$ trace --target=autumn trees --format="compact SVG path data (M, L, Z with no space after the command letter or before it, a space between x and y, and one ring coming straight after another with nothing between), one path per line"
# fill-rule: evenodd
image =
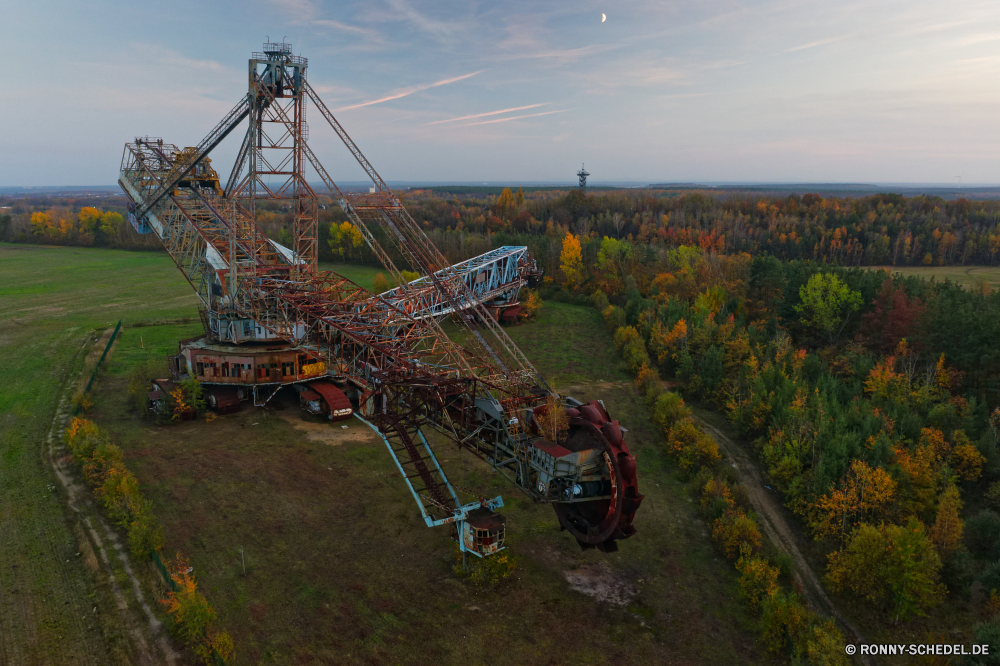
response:
M126 232L124 218L120 213L112 211L102 211L96 207L84 206L75 215L68 211L52 209L45 211L37 211L30 214L30 225L32 233L37 239L49 242L88 246L93 245L117 245Z
M615 336L615 341L664 434L663 447L684 475L711 468L712 452L699 458L699 432L678 395L658 389L661 376L675 380L685 398L724 409L740 433L751 443L772 486L830 556L827 571L830 588L876 606L889 621L903 621L934 609L949 592L967 590L973 577L992 584L982 565L1000 546L979 535L1000 521L992 510L966 520L962 512L968 496L995 482L1000 499L1000 410L990 420L985 405L1000 399L1000 394L977 394L976 364L958 367L942 346L955 342L938 336L930 319L943 313L940 293L973 307L991 296L962 292L868 272L679 248L662 253L654 264L637 261L625 279L616 280L613 271L592 280L594 300ZM751 513L738 503L725 481L714 476L700 481L718 547L738 563L744 595L770 617L775 632L804 636L793 609L780 594L770 594L770 571L755 558L758 535ZM969 344L988 354L985 341Z

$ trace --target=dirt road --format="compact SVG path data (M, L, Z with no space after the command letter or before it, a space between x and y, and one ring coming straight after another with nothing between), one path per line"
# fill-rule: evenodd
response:
M765 487L760 470L746 451L717 428L703 419L694 416L706 433L713 437L737 469L741 483L744 487L767 537L780 549L792 558L793 566L792 577L802 592L804 599L815 611L834 618L845 633L845 637L856 644L869 642L853 624L849 622L827 596L817 575L802 555L797 545L795 535L785 519L778 501ZM866 664L872 664L868 657L856 657Z

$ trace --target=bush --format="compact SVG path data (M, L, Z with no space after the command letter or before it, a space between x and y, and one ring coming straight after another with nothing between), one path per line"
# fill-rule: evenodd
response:
M603 317L606 325L610 330L615 331L626 324L626 314L624 310L618 307L610 305L603 311Z
M223 661L231 659L234 653L234 642L230 635L224 630L211 632L207 637L203 646L199 647L196 651L205 661L206 664L215 663L214 659L211 655L213 649Z
M456 562L453 569L458 576L464 579L481 591L494 589L512 577L518 568L516 558L503 551L488 557L481 558L471 555L467 557L467 566L463 566L463 559L461 551L456 546L455 553Z
M644 364L636 375L635 385L644 397L650 392L660 388L662 393L659 375L657 371Z
M629 369L632 374L637 374L642 367L650 365L651 362L646 350L645 344L641 339L629 341L622 350L624 358Z
M538 293L534 291L528 291L525 297L521 301L521 309L518 315L518 319L529 319L534 317L541 311L542 305L542 300Z
M104 482L112 468L123 467L123 453L121 449L105 439L95 447L91 456L85 459L83 466L83 472L88 482L95 486L101 486Z
M761 544L761 536L755 520L739 509L727 513L721 518L715 521L713 528L713 538L723 549L728 559L734 559L744 552L744 545L749 548L749 552L759 551Z
M614 344L619 352L622 352L627 344L637 341L641 341L641 338L637 330L631 326L621 326L615 330L613 337Z
M84 476L95 489L95 495L104 507L110 519L117 525L126 530L131 554L140 557L160 548L164 542L162 531L152 511L151 503L141 495L137 478L124 466L122 450L110 442L108 436L89 420L74 418L64 434L64 439L76 459L82 466Z
M691 471L695 466L713 467L721 457L719 453L717 443L699 429L691 418L685 418L675 423L667 438L668 450L678 461L680 467L686 471Z
M128 540L131 554L135 557L141 557L163 547L165 541L162 529L152 511L151 503L142 497L135 507L132 519L127 528Z
M779 588L777 581L779 574L779 569L769 565L765 559L751 555L749 547L744 547L745 554L740 557L736 564L736 568L741 574L739 581L741 596L748 600L754 609L762 600L778 592Z
M965 542L970 552L977 558L982 560L993 561L1000 559L1000 515L990 509L984 509L966 521L964 530Z
M180 381L179 386L183 393L187 404L197 412L203 411L206 407L206 402L204 396L204 391L199 381L193 378Z
M130 404L134 410L142 414L147 413L148 394L152 380L167 376L167 369L162 359L152 357L133 366L129 373L128 380L128 392Z
M591 295L591 302L598 311L603 313L610 305L606 294L602 291L598 290Z
M106 435L100 431L96 424L84 418L75 417L64 432L63 440L76 460L80 462L90 457L98 445L109 443Z
M818 666L849 666L851 662L845 655L844 651L845 639L832 620L818 621L805 635L805 645L803 651L811 664Z
M808 614L796 596L782 591L777 592L764 598L761 604L761 625L762 641L769 651L779 654L784 648L791 652L791 648L803 638L808 625ZM843 644L839 647L843 650Z
M653 420L661 429L665 435L669 435L669 433L677 422L690 417L690 410L684 405L684 401L679 394L672 392L667 392L658 397L653 407Z
M166 611L172 621L171 631L183 641L194 648L201 647L205 640L208 630L216 615L204 595L199 592L193 576L191 575L187 560L178 555L168 566L171 575L177 586L177 590L169 593L166 599L160 601L167 607ZM207 658L205 663L211 663Z
M713 520L719 518L727 512L735 509L735 503L732 498L730 488L726 481L717 477L712 477L702 487L702 494L701 503L702 507L707 509Z

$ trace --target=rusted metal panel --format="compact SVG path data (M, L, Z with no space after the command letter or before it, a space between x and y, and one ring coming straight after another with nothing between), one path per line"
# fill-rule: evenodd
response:
M349 418L353 414L353 410L350 401L342 390L330 383L317 381L307 384L311 389L322 396L328 410L328 415L331 420L341 420Z

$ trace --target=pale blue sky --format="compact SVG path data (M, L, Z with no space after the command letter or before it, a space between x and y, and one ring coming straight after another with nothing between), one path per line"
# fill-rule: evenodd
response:
M473 2L377 0L356 3L291 0L232 2L82 2L34 0L4 3L0 32L8 74L0 100L0 186L113 184L124 143L136 135L154 135L185 146L197 143L246 90L246 58L268 37L293 43L295 52L309 58L309 79L386 180L400 181L569 181L584 160L595 181L770 181L1000 183L1000 3L995 1L680 1ZM311 114L311 144L336 180L357 180L361 176L315 112ZM225 179L240 137L232 135L213 157Z

